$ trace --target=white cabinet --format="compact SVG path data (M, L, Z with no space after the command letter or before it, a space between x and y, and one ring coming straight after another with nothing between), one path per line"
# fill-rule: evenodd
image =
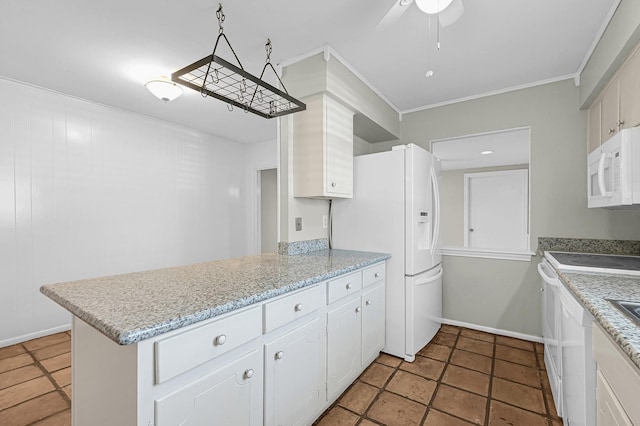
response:
M627 425L640 424L640 406L638 402L638 389L640 389L640 371L606 334L595 321L592 328L593 355L597 363L597 425Z
M294 197L325 198L351 198L353 183L353 112L348 108L328 95L324 94L305 99L307 109L292 116L293 124L293 159Z
M320 341L320 320L316 318L310 322L285 334L270 342L266 343L264 347L265 367L265 426L276 426L285 425L289 426L310 424L320 407L321 386L322 380L321 374Z
M376 359L385 344L385 288L382 282L369 289L364 290L361 298L362 308L362 359L363 363L368 364Z
M362 338L361 334L362 312L360 297L356 297L342 304L338 303L339 306L330 309L327 314L327 396L330 397L344 389L353 381L353 377L359 374L362 364Z
M207 424L218 424L228 426L249 426L261 423L262 389L262 357L259 351L253 351L211 373L206 376L155 401L155 426L199 426Z

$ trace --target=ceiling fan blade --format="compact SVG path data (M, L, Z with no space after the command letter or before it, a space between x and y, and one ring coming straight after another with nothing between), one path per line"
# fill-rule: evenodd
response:
M397 21L400 17L409 7L413 0L395 0L394 4L384 16L378 23L375 28L378 30L389 26Z
M464 7L461 0L453 0L449 6L439 13L439 21L441 26L445 27L450 25L457 21L464 12Z

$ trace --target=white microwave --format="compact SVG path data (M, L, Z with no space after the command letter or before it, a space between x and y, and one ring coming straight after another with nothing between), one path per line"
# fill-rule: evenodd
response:
M598 207L611 208L640 207L640 126L622 130L588 155L588 208Z

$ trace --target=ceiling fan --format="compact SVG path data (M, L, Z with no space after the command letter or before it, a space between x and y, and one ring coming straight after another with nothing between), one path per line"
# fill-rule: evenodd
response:
M461 16L464 11L462 0L396 0L394 4L379 22L376 27L378 29L388 26L395 22L408 9L411 4L415 2L416 6L423 12L427 14L436 14L441 27L445 27L452 24Z

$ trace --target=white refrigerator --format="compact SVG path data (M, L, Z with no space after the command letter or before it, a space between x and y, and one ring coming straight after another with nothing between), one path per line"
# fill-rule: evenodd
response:
M439 252L439 218L440 208L438 187L440 170L439 162L429 152L414 144L395 146L391 151L354 157L354 178L353 199L334 200L332 208L332 248L391 253L391 258L387 261L386 284L386 341L383 352L411 361L415 360L415 354L431 340L440 327L442 315L442 275L441 256Z

